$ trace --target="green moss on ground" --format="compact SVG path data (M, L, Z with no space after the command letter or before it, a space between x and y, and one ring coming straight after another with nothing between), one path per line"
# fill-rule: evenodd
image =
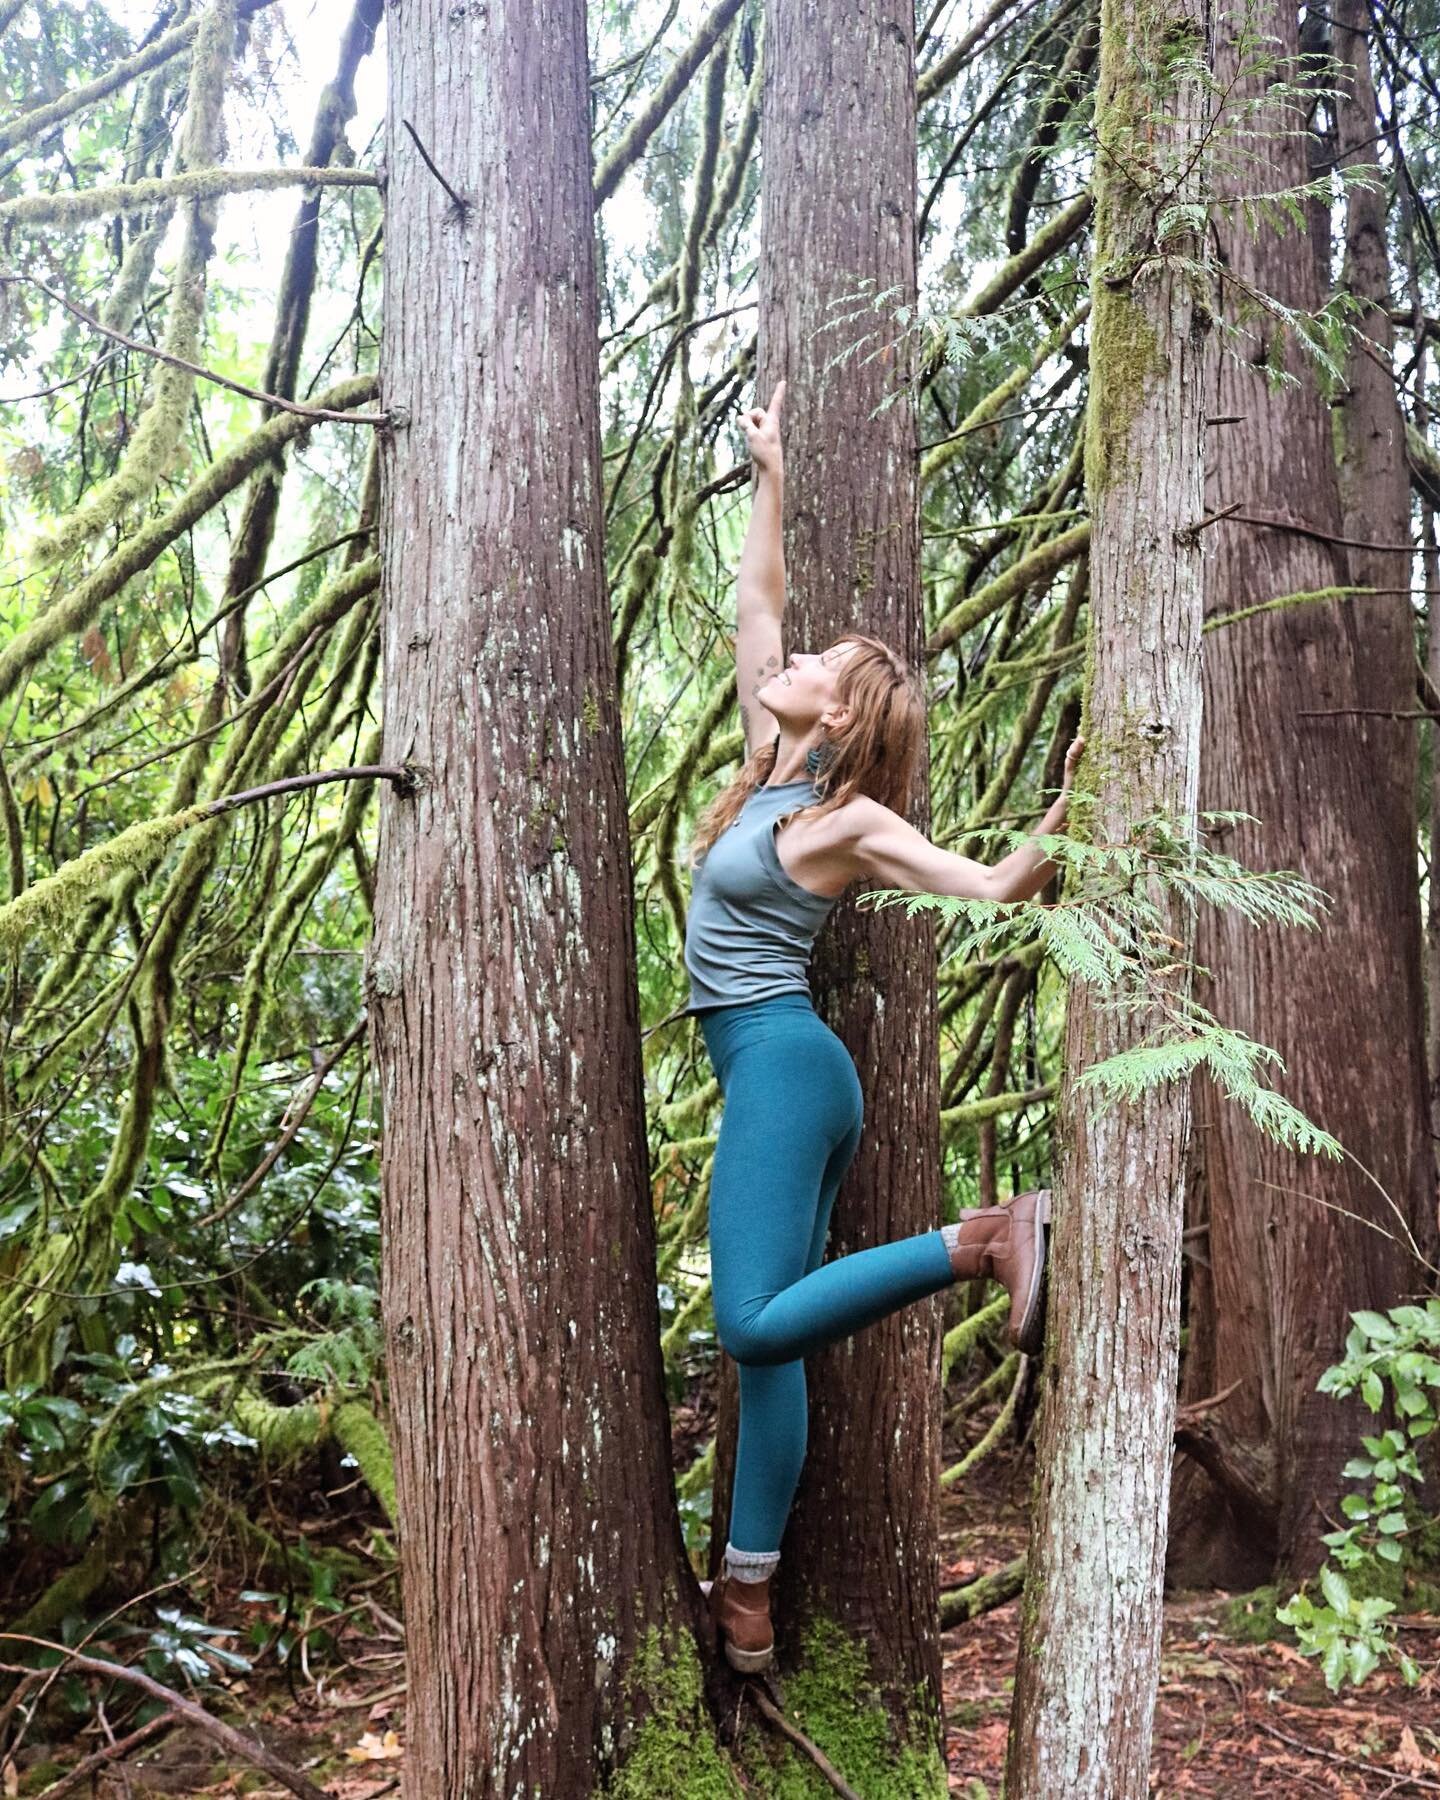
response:
M865 1646L823 1615L812 1620L803 1635L801 1667L783 1677L786 1714L816 1745L865 1800L943 1800L949 1779L935 1729L922 1694L918 1694L905 1729L905 1740L897 1743L890 1717L872 1685ZM758 1725L745 1738L745 1771L769 1800L823 1800L835 1791L808 1758Z
M1257 1644L1283 1638L1293 1641L1293 1631L1279 1623L1276 1617L1276 1607L1284 1601L1274 1585L1266 1585L1247 1593L1236 1595L1227 1600L1220 1609L1219 1616L1224 1635L1233 1642Z
M46 1787L59 1780L66 1771L67 1765L51 1760L40 1760L31 1765L19 1778L18 1791L21 1796L39 1793Z

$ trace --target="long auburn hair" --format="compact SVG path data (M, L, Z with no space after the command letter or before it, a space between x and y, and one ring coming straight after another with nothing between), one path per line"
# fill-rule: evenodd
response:
M796 811L819 816L861 792L903 815L925 741L927 708L924 685L906 659L879 638L849 631L834 641L858 646L845 660L837 677L835 704L850 709L845 726L827 733L815 781L821 799ZM774 770L779 738L758 746L731 782L711 802L699 818L689 852L692 867L699 862L712 843L735 821L749 796Z

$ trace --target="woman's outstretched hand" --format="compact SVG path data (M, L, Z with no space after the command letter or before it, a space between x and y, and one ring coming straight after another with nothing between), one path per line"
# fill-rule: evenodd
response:
M1064 823L1068 813L1068 805L1075 769L1083 755L1085 739L1078 733L1068 747L1064 761L1060 791L1051 808L1051 814L1057 823Z
M786 383L783 378L777 383L768 408L751 408L739 416L745 434L751 458L759 471L780 473L784 465L780 436L780 418Z
M1075 768L1083 754L1085 739L1078 733L1067 750L1064 762L1061 791L1068 792L1072 785Z

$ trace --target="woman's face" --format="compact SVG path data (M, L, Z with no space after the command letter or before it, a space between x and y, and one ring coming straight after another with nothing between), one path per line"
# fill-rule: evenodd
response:
M756 690L755 698L779 720L793 729L805 729L819 723L828 710L835 707L838 679L846 660L856 649L855 645L842 639L819 653L794 652L785 667Z

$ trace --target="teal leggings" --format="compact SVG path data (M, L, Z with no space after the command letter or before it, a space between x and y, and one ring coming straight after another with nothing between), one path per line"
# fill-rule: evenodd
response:
M872 1247L821 1264L833 1201L860 1141L863 1097L853 1060L841 1039L821 1020L808 995L796 991L738 1005L700 1010L696 1015L725 1100L715 1155L709 1211L713 1303L719 1341L738 1364L740 1409L729 1535L735 1550L777 1552L806 1454L808 1414L804 1356L952 1283L948 1250L939 1228Z

